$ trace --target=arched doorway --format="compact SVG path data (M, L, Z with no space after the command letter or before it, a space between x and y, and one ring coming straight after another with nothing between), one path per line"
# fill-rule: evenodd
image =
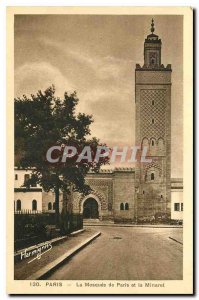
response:
M98 203L95 199L90 197L91 198L86 199L84 203L83 204L83 218L86 219L97 219L99 218L99 214Z

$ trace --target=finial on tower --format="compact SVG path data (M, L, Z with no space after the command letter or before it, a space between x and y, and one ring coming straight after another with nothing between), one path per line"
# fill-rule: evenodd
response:
M154 20L152 18L151 29L152 35L155 30L154 25Z

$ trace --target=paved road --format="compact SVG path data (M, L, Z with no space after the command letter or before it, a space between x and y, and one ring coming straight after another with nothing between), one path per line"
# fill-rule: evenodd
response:
M183 265L183 246L169 238L169 236L182 239L182 229L176 228L144 228L122 227L118 228L112 227L100 227L94 227L100 230L102 235L75 256L67 263L54 272L48 279L61 280L136 280L178 280L182 279Z

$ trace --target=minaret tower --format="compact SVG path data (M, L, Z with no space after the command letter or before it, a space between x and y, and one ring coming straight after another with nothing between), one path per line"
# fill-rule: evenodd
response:
M135 75L135 94L136 116L136 143L142 150L145 145L148 149L147 157L152 162L137 162L136 169L136 216L134 217L161 215L165 214L170 215L171 190L171 186L170 182L171 178L171 72L172 72L170 64L165 67L161 62L161 48L162 44L161 40L154 32L155 30L154 21L152 18L151 28L151 32L144 41L144 64L141 68L140 64L136 64Z

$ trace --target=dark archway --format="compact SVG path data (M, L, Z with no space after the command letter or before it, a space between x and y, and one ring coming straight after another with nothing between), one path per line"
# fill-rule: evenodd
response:
M89 198L86 200L85 201L83 205L83 218L86 219L98 219L99 217L98 203L97 202L94 198Z

